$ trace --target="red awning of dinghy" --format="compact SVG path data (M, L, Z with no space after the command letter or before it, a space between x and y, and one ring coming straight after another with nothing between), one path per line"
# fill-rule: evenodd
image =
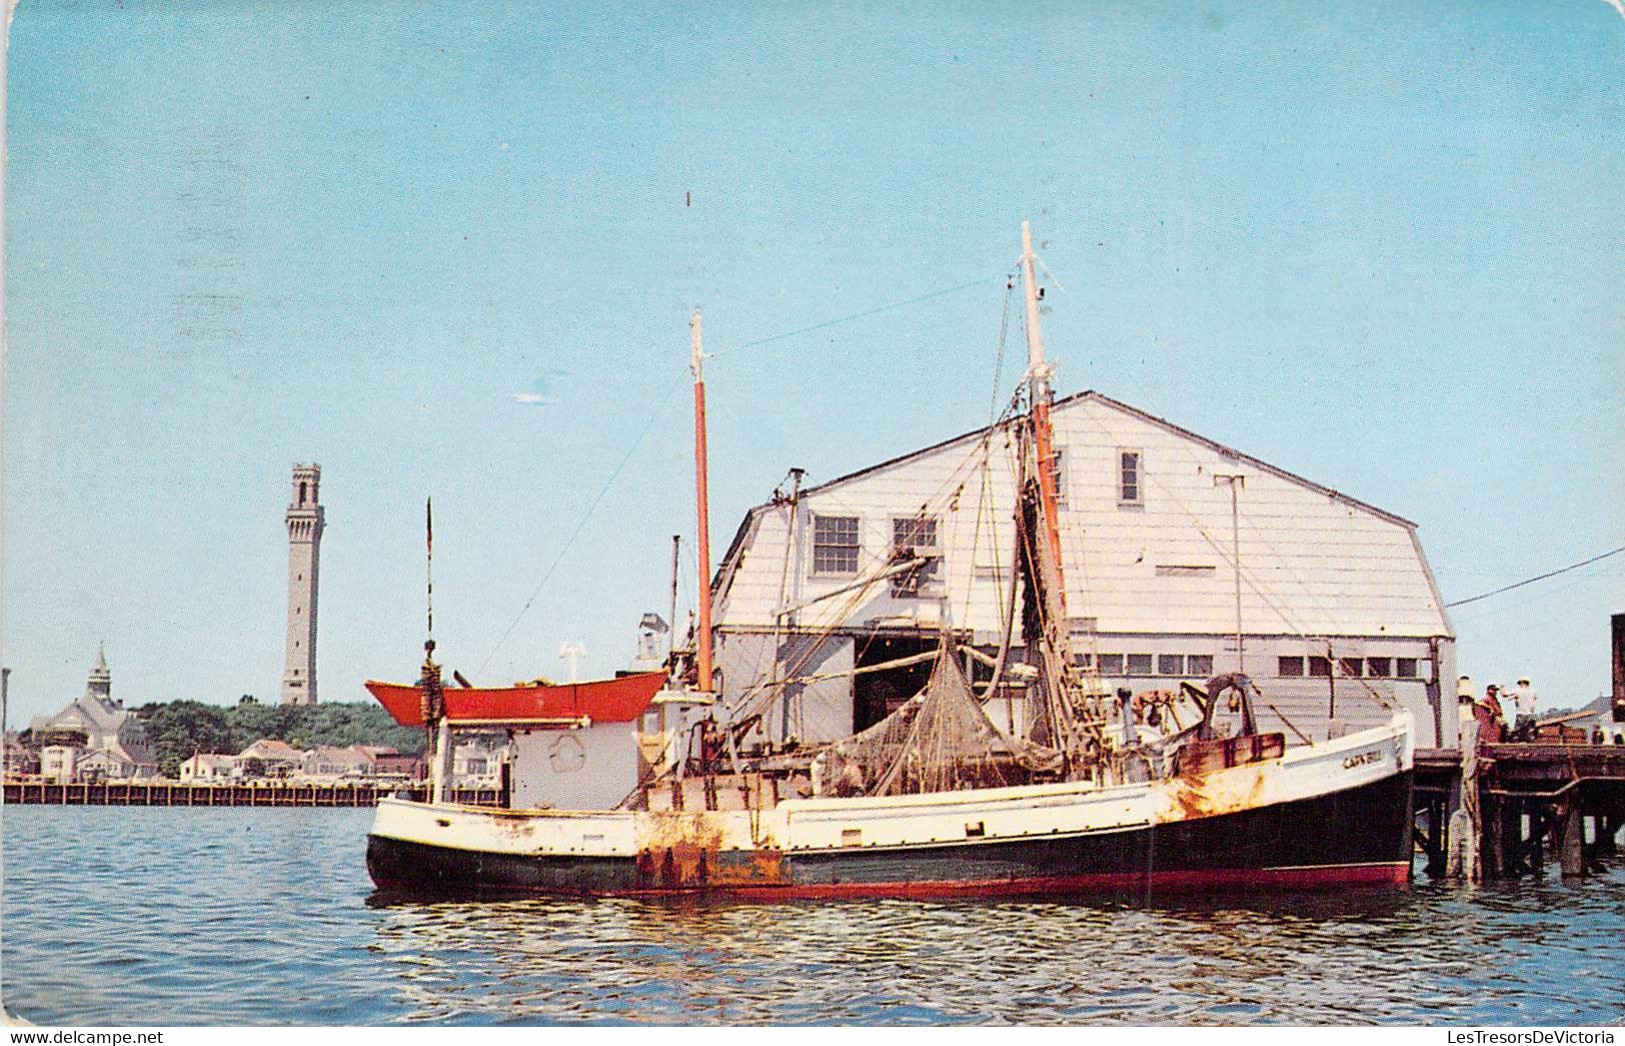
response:
M557 723L588 717L593 723L633 721L645 710L667 679L665 671L630 674L611 679L552 685L519 685L501 688L464 688L445 686L443 691L448 720L454 724ZM424 726L421 688L414 684L397 684L368 680L364 685L398 723L407 726Z

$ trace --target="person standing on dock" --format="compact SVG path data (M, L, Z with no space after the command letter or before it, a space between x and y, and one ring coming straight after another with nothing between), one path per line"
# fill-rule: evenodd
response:
M1474 712L1479 724L1479 737L1482 742L1492 744L1501 742L1505 724L1504 717L1499 701L1499 687L1491 683L1487 688L1483 699L1475 704Z
M1512 695L1515 713L1514 734L1518 740L1534 741L1536 734L1536 716L1537 696L1528 678L1520 678L1517 682L1517 687Z

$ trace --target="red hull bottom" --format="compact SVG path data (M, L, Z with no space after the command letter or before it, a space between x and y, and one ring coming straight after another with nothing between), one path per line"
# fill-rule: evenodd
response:
M694 895L750 901L773 900L823 900L877 898L933 899L963 897L1001 897L1096 894L1115 895L1218 893L1249 893L1284 890L1322 890L1334 887L1380 888L1407 886L1413 866L1407 862L1305 867L1213 869L1140 873L1112 873L1017 879L789 884L776 886L716 885L686 889L611 889L575 892L577 896L642 898L668 898ZM482 885L482 891L507 894L556 895L571 891L489 882ZM417 891L423 888L421 881L377 882L381 890Z

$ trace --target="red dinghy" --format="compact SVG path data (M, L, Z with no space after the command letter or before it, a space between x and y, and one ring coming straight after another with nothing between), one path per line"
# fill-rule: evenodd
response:
M498 688L443 688L446 718L456 725L546 724L563 725L563 721L585 718L592 723L630 722L643 713L667 679L664 670L577 683L526 685ZM415 684L397 684L369 680L364 685L400 725L423 727L422 688Z

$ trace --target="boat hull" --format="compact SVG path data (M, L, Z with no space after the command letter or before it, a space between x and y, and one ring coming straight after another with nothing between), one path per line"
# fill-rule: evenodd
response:
M523 892L605 896L683 894L742 897L981 896L1053 893L1267 890L1406 883L1411 871L1412 753L1408 716L1384 728L1290 751L1279 757L1194 775L1111 787L1072 783L911 796L788 800L770 809L705 812L488 810L384 800L367 847L369 872L381 888L452 894Z
M695 893L753 899L782 898L993 896L1044 894L1243 891L1406 884L1411 871L1410 771L1341 792L1262 808L1141 828L1048 839L974 841L873 851L858 849L805 853L723 852L703 876L683 878L663 860L595 855L494 853L445 847L371 835L366 863L378 887L444 893L508 892L619 896ZM750 881L763 861L773 864L769 881Z

